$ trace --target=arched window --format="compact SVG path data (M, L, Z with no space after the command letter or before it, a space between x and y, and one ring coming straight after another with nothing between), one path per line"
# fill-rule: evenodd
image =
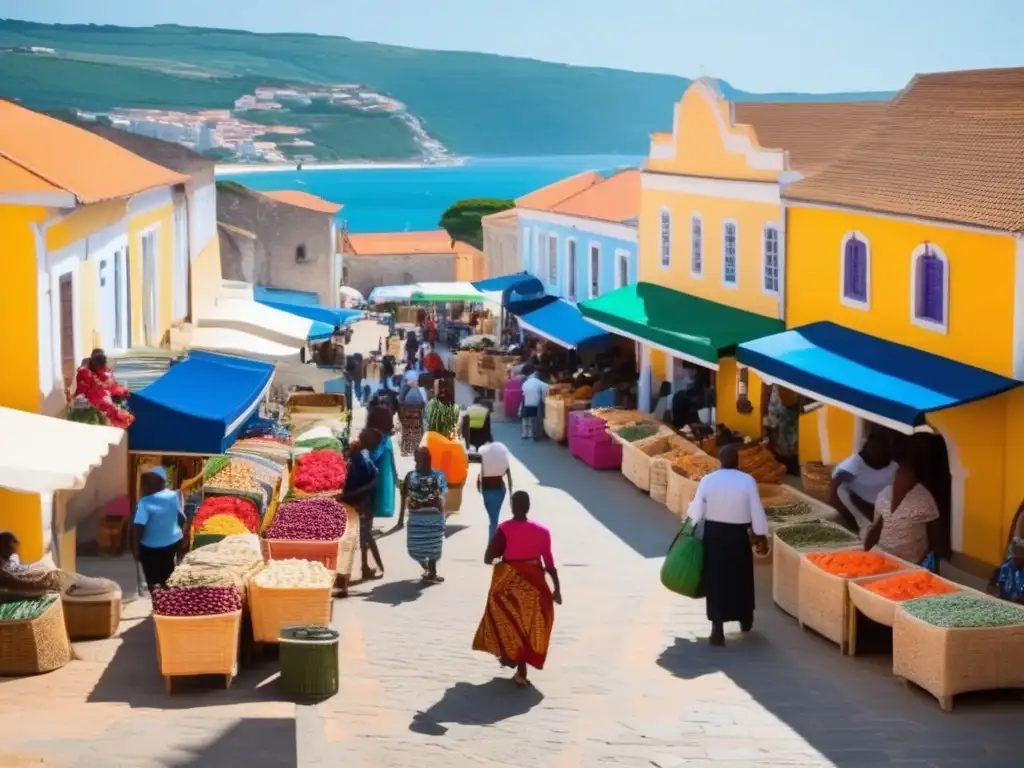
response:
M861 234L856 232L852 232L843 237L841 253L841 297L842 303L859 308L867 308L869 304L869 290L870 274L869 247L867 239Z
M571 238L566 240L567 266L567 273L566 277L567 283L567 298L571 301L577 301L576 249L577 241Z
M728 287L736 287L738 283L738 254L739 250L738 233L738 223L734 220L726 220L723 224L723 269L722 276L723 284Z
M764 229L763 250L763 289L766 294L778 294L780 283L780 239L778 226L769 223Z
M617 280L616 287L621 288L630 284L629 271L629 265L630 255L628 251L621 250L616 252L617 268Z
M948 326L948 310L949 270L948 259L942 251L932 244L926 242L916 248L912 256L912 319L915 324L945 333Z
M599 244L595 243L591 243L589 247L589 298L595 298L599 295L600 291L601 259L601 248Z
M701 277L703 272L703 255L702 218L699 213L693 213L691 217L691 275L695 277Z
M662 268L668 268L671 264L671 253L672 227L671 214L667 209L663 208L660 215L660 263Z

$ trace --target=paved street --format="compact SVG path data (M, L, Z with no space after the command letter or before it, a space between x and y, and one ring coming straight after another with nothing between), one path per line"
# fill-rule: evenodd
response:
M770 603L770 569L759 568L758 609L754 632L719 649L707 646L703 603L669 594L658 582L659 563L678 525L665 508L634 489L617 473L596 473L550 442L522 445L515 424L497 424L495 433L515 451L514 483L532 494L535 518L551 528L566 603L557 610L548 669L533 673L534 690L517 690L493 658L469 650L490 578L482 560L488 523L479 496L467 486L463 510L451 518L441 569L445 584L422 588L418 568L405 553L404 533L382 538L385 580L355 587L349 600L336 602L334 623L341 633L342 685L338 696L313 708L281 703L274 678L276 664L269 660L243 672L228 692L196 684L169 698L162 690L146 601L132 603L120 639L76 646L82 659L49 676L0 683L0 766L46 765L64 768L220 766L330 768L529 766L538 768L676 766L1020 766L1015 734L1024 712L1019 696L963 698L953 714L943 714L933 699L891 677L888 656L841 658L835 645L802 630Z

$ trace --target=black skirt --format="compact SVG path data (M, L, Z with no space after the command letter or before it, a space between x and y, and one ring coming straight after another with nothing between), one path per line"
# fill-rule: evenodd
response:
M177 564L177 557L180 547L180 542L168 547L158 548L152 548L139 545L139 560L147 585L151 591L156 587L164 586L172 574Z
M755 605L754 584L754 563L748 532L749 525L705 521L703 539L704 546L703 577L703 589L706 595L707 618L713 622L752 622Z

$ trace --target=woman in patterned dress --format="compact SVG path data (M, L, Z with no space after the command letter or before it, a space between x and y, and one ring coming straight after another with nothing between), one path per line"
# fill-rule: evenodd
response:
M445 530L444 497L448 485L443 473L432 469L430 452L424 446L415 451L415 469L406 476L401 487L401 506L399 522L400 528L408 511L407 550L412 559L419 563L423 569L422 581L426 584L437 584L445 580L437 574L437 564L441 557Z

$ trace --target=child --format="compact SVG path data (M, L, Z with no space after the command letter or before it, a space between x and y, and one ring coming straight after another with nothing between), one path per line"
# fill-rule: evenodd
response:
M1001 599L1017 603L1024 604L1024 538L1016 537L1012 541L1006 559L993 575L989 585L989 590Z

